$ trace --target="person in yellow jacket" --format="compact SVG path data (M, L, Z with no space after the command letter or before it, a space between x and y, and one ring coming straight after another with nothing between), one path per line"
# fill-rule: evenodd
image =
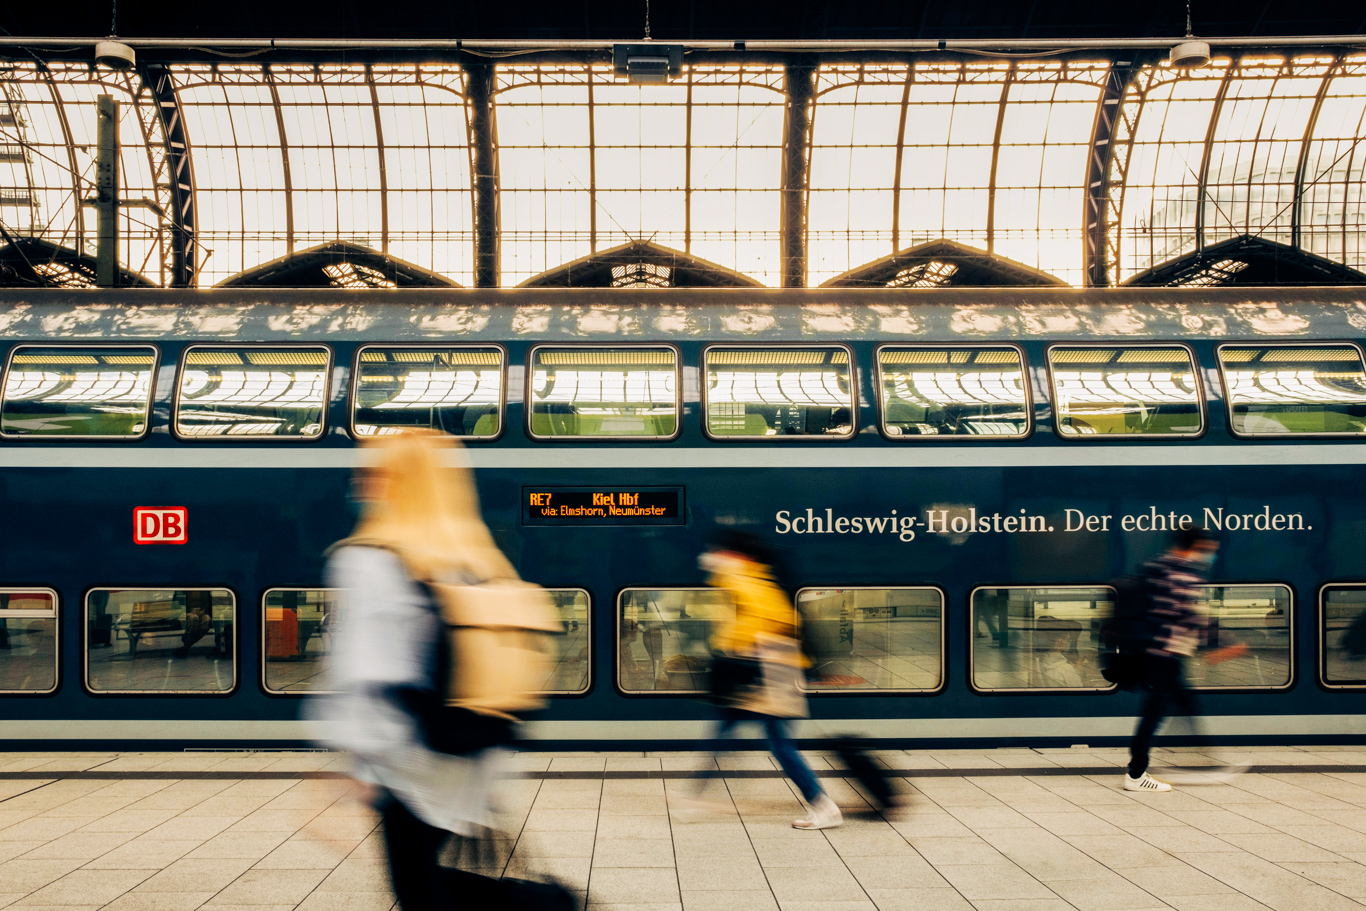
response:
M739 723L750 721L763 725L772 754L799 789L811 812L792 823L795 828L816 830L841 825L841 811L823 789L791 739L785 718L805 716L805 701L797 684L804 662L799 645L800 619L787 595L774 578L772 552L755 535L734 531L722 535L699 559L699 564L709 575L708 584L728 592L735 606L735 619L719 628L713 636L712 698L721 709L714 741L725 743ZM711 768L699 779L698 796L718 770Z

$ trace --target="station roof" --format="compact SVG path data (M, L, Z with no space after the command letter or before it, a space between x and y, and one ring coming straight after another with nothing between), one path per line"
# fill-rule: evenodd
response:
M1186 71L1140 55L1076 53L1040 58L920 55L821 58L814 74L804 232L808 285L819 285L930 242L951 242L1023 268L1071 284L1117 284L1235 237L1261 238L1358 271L1366 265L1366 53L1348 50L1218 52L1210 65ZM259 58L170 63L121 72L13 52L0 77L0 222L10 234L93 254L93 217L81 201L93 195L95 98L105 92L120 101L121 173L128 205L121 213L123 268L161 286L174 281L169 239L188 235L194 284L211 286L327 244L347 242L437 281L473 285L475 206L467 76L459 63L400 60L302 63ZM502 286L513 286L625 245L651 243L768 287L780 284L785 82L779 61L729 62L700 57L669 85L627 86L596 56L498 59L492 85Z

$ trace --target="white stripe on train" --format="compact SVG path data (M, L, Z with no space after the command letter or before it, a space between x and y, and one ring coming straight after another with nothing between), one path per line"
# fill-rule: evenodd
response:
M1212 445L1187 444L1038 446L947 446L927 444L887 447L820 447L775 445L742 447L606 446L585 447L555 444L534 447L492 448L469 447L469 462L476 468L588 470L592 469L939 468L1219 466L1349 465L1366 464L1366 441L1359 443L1332 443ZM81 447L11 445L0 447L0 468L199 468L204 469L247 468L272 469L349 468L359 463L364 450L303 445L286 448L279 443L257 446Z
M824 737L836 732L891 739L1065 738L1080 742L1089 737L1129 737L1132 733L1135 719L1128 715L1089 717L934 718L802 720L795 723L798 737ZM314 727L305 721L218 720L16 720L0 721L0 741L44 740L57 741L143 740L206 741L307 741L313 739ZM528 740L585 742L666 741L692 742L712 736L713 721L623 720L583 720L579 721L538 721L529 725ZM1290 715L1211 715L1201 719L1206 734L1222 737L1264 737L1355 736L1366 734L1366 714ZM761 732L749 731L744 736L758 738Z

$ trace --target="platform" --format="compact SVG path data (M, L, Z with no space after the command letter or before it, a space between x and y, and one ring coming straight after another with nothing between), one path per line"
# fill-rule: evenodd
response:
M906 797L904 808L879 816L821 752L808 755L848 817L842 828L809 833L789 827L801 804L765 753L739 753L722 761L722 778L708 792L718 810L700 821L685 821L677 806L707 758L693 753L517 754L521 778L506 782L497 870L553 874L582 895L594 911L818 911L1148 911L1341 911L1366 908L1366 746L1157 751L1154 765L1249 761L1253 769L1230 785L1186 786L1168 794L1131 794L1119 789L1122 750L1072 749L880 752ZM393 906L376 819L342 773L346 757L316 752L191 752L183 753L0 753L0 908L128 911L389 911Z

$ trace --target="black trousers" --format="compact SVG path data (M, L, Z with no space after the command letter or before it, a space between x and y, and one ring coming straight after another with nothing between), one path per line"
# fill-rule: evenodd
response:
M1199 712L1197 699L1186 683L1182 660L1174 657L1145 656L1140 685L1145 692L1142 704L1140 719L1131 743L1128 772L1131 777L1139 777L1148 769L1150 746L1156 732L1164 718L1176 715L1186 715L1190 720L1194 731Z
M442 866L439 862L440 853L450 834L419 819L396 799L388 796L382 810L383 828L393 888L402 911L454 911L458 909L480 910L504 907L507 889L500 880Z

